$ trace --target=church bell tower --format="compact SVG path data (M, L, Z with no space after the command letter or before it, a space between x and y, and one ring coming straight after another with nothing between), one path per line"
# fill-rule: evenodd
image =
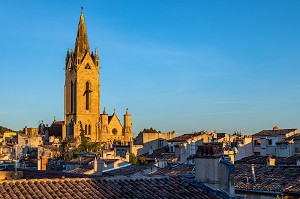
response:
M66 58L65 73L64 98L64 118L65 124L63 134L63 140L67 137L72 137L76 138L80 136L80 131L81 125L85 132L85 136L91 138L91 141L95 141L99 140L100 111L100 84L99 77L100 73L99 68L99 58L97 48L94 52L90 52L90 50L84 17L83 9L82 9L78 26L78 29L74 52L72 49L68 49Z

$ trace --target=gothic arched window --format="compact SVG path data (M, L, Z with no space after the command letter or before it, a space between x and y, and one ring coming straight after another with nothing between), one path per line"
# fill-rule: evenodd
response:
M74 85L72 81L71 82L70 88L71 92L70 90L71 94L70 92L71 104L70 105L72 106L70 108L72 109L70 110L72 114L73 113L74 107Z
M91 135L91 125L89 123L88 128L88 135Z
M85 93L86 99L86 110L90 110L90 99L91 101L90 97L91 99L90 94L92 91L90 89L90 83L88 82L86 82L86 89Z

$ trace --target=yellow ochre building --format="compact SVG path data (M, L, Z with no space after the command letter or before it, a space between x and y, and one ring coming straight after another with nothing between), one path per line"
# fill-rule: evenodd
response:
M132 128L131 115L129 114L127 108L124 117L124 124L123 127L115 112L110 117L106 112L105 107L102 114L100 114L100 82L99 78L100 74L100 66L98 51L96 48L94 52L90 52L90 51L83 10L81 12L75 46L75 50L68 49L66 58L65 73L64 98L64 123L62 135L63 140L67 137L79 138L80 134L80 125L81 123L87 137L91 138L91 141L112 144L128 145L132 137Z

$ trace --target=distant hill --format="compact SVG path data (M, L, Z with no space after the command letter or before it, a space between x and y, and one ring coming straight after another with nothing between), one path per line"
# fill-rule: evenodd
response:
M18 131L15 131L6 127L0 126L0 134L2 134L7 131L11 131L16 132Z

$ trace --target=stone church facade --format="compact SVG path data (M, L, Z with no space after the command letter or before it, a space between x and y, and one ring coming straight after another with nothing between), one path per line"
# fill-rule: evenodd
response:
M66 58L65 73L64 98L64 124L62 136L63 138L70 137L77 138L80 136L81 128L85 131L85 136L90 138L92 142L99 142L111 144L117 144L126 145L131 141L132 135L132 129L131 116L128 112L128 108L124 116L124 125L122 125L115 112L110 116L106 113L105 107L102 114L100 114L100 82L99 78L100 74L100 66L98 51L96 48L94 52L90 52L90 51L83 10L80 17L74 52L72 49L68 49Z

